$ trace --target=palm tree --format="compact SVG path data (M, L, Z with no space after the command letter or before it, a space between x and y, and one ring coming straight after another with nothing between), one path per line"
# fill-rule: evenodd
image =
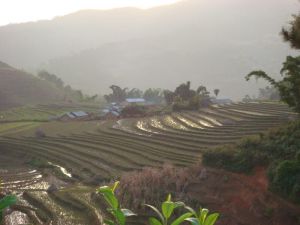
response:
M214 89L214 93L216 97L217 97L220 91L219 89Z
M247 81L253 76L257 79L262 78L266 80L273 86L278 89L280 94L281 100L285 102L286 103L297 112L300 112L300 56L296 57L288 56L286 60L287 61L283 63L283 68L281 69L281 73L283 77L282 81L277 81L268 75L263 71L254 71L250 73L245 77Z

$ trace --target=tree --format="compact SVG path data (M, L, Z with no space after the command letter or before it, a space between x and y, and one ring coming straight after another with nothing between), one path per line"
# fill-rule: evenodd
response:
M73 97L79 101L82 101L84 98L81 90L74 90L73 93Z
M111 85L110 88L112 91L112 93L108 95L104 95L105 100L108 102L121 102L125 100L127 96L127 88L122 89L122 88L116 85Z
M146 90L143 95L143 98L147 101L158 103L162 103L164 99L164 94L162 90L163 89L157 88L150 88Z
M286 60L283 64L283 67L280 72L283 77L282 81L277 81L268 75L263 71L254 71L250 73L246 76L246 80L249 80L251 77L262 78L266 80L273 86L278 89L280 94L281 100L285 102L286 103L297 112L300 112L300 56L296 57L288 56Z
M268 81L273 87L277 88L280 94L281 100L288 104L292 108L297 112L300 112L300 56L297 57L287 56L286 60L283 64L283 67L280 72L283 78L280 82L275 80L264 72L260 70L251 72L246 76L246 80L249 80L253 76L257 78L262 78ZM290 26L288 29L284 28L282 29L281 33L285 41L289 42L292 48L300 49L300 14L297 16L293 15L294 20L290 22Z
M143 91L141 91L141 90L137 88L134 88L132 89L126 93L126 97L129 98L141 98L143 95Z
M216 97L219 95L220 90L218 89L214 89L214 93Z
M198 92L196 93L202 97L209 97L209 94L211 93L208 92L206 87L202 85L200 85L197 90L196 92Z
M174 93L175 93L176 96L178 96L184 100L188 100L196 94L196 92L195 91L190 89L190 81L187 81L187 82L180 85L176 88Z
M290 27L288 28L282 28L282 29L281 33L284 39L284 41L289 42L291 47L296 49L300 49L300 14L298 15L293 15L293 21L290 22Z
M163 92L165 100L168 105L171 105L173 102L174 101L175 93L169 90L164 90L164 92Z
M264 88L260 88L259 90L259 94L258 99L265 100L280 100L280 95L278 89L273 86L273 87L268 86Z
M38 77L43 80L45 80L52 83L57 87L61 89L65 88L64 87L64 82L58 77L54 74L51 74L45 70L42 70L38 72Z

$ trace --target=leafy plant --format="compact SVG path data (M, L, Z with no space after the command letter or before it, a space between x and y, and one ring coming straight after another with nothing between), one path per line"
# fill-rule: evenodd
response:
M161 211L152 205L146 204L145 205L155 212L158 218L150 217L149 220L150 225L179 225L186 221L192 223L192 225L214 225L218 218L219 214L215 213L208 215L208 209L200 209L199 216L191 207L185 206L184 202L173 202L171 199L171 195L169 194L166 200L161 205ZM137 215L128 209L121 209L118 199L115 195L115 191L120 182L115 182L112 187L106 186L101 187L96 191L102 195L110 207L106 210L112 215L113 219L104 219L104 223L108 225L126 225L126 217L133 216ZM174 210L178 208L184 208L189 210L176 218L175 219Z
M2 221L3 215L4 210L12 205L14 205L16 203L17 199L17 197L13 195L10 195L6 196L2 199L0 201L0 222Z
M178 225L182 223L186 219L192 216L192 213L190 212L185 213L180 216L171 222L168 221L171 219L171 218L175 209L184 206L184 203L182 202L175 202L171 201L171 195L169 194L166 201L162 203L161 208L161 212L155 207L151 205L146 204L146 206L153 210L157 215L158 215L159 219L152 217L149 218L149 221L151 225Z
M184 220L187 221L191 223L193 225L214 225L217 220L219 216L219 214L218 213L214 213L209 215L209 210L204 208L200 208L199 213L198 215L193 209L189 207L184 207L187 209L191 212L194 217L191 217Z
M104 198L110 207L106 210L113 216L113 220L107 219L104 220L105 224L110 225L125 225L126 223L126 217L137 215L130 210L128 209L122 209L120 205L118 200L115 195L115 191L117 187L119 184L119 182L115 182L113 186L112 187L106 186L100 187L97 191L97 192L102 194Z

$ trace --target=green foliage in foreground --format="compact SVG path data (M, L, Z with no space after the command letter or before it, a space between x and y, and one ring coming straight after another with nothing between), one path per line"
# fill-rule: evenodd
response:
M260 134L260 136L247 138L234 145L227 145L207 151L203 154L203 162L205 165L214 167L221 168L235 172L239 172L250 173L255 167L260 166L268 167L268 176L271 190L297 203L300 203L300 121L296 121L287 126L277 130L273 130L266 134Z
M269 82L272 86L278 89L281 97L282 101L286 103L297 112L300 112L300 56L296 57L288 56L283 64L283 67L280 72L283 77L283 79L279 81L275 81L273 78L268 75L263 71L259 70L260 71L253 71L246 76L246 80L250 80L249 79L254 76L256 79L261 78L262 78Z
M158 219L154 217L150 217L149 219L149 223L152 225L178 225L182 223L185 219L187 219L192 216L192 215L193 214L188 212L183 214L177 218L173 220L173 222L169 221L173 214L175 209L184 206L184 203L182 202L175 202L171 201L171 195L169 194L166 201L162 203L161 208L161 213L158 209L151 205L146 204L146 206L153 210L157 215L159 219L158 221Z
M17 201L17 200L16 196L12 195L7 195L9 196L6 196L2 199L0 201L0 222L1 222L3 218L3 214L4 210L12 205L14 205Z
M173 202L171 199L171 195L169 194L166 201L162 203L161 208L161 212L155 207L151 205L146 204L146 206L153 210L158 217L158 219L155 217L150 217L149 220L150 225L179 225L186 221L194 225L214 225L218 218L220 214L214 213L209 215L209 211L206 209L200 209L198 214L191 208L187 206L182 202ZM96 191L103 195L103 196L110 208L107 209L110 214L112 215L112 219L104 219L105 224L110 225L126 225L126 217L133 216L137 215L128 209L122 209L118 200L115 195L115 191L119 183L120 182L116 182L112 187L106 186L101 187ZM173 219L174 210L178 208L184 208L188 211Z
M110 225L125 225L126 223L126 217L132 216L135 215L131 210L127 209L121 209L121 207L118 200L115 195L115 191L119 183L120 182L116 182L112 187L107 186L103 186L98 189L98 193L101 193L106 201L110 208L107 209L110 214L112 215L113 219L106 219L104 220L105 224Z

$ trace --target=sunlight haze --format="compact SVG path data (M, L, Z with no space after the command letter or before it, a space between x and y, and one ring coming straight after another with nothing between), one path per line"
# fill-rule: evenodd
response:
M144 9L166 4L169 4L180 1L178 0L71 0L28 0L8 0L2 2L0 10L0 26L12 23L21 23L40 20L51 19L57 16L60 16L84 9L107 9L125 7L135 7Z

